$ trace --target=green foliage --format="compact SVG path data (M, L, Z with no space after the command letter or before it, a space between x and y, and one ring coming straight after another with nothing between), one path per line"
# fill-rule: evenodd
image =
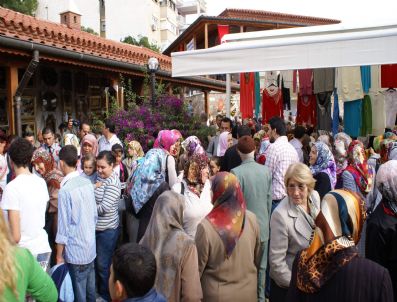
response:
M96 36L100 35L92 29L93 28L81 26L81 30L91 34L98 35Z
M121 42L138 46L142 46L152 50L156 52L160 53L160 47L153 43L150 43L148 37L139 35L138 36L137 38L130 36L128 36L122 39Z
M0 0L0 6L25 14L33 16L35 13L37 9L38 5L38 0Z

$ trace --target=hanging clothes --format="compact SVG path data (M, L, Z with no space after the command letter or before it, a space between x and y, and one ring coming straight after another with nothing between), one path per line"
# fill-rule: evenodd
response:
M386 65L382 65L381 68L381 87L384 88L393 88L397 87L397 64L390 64Z
M360 131L362 123L362 100L360 99L358 100L348 102L344 102L344 132L351 136L351 137L356 138L360 135Z
M267 71L266 73L265 71L264 82L264 87L268 87L272 85L279 87L278 79L278 75L277 71Z
M218 30L218 36L219 40L218 43L221 44L221 41L224 35L229 34L229 25L219 25L217 26Z
M383 135L386 127L386 115L385 98L384 94L377 92L372 92L370 93L371 105L372 111L377 114L372 114L372 134L376 136Z
M302 96L309 95L313 94L313 88L312 84L313 74L313 70L311 69L300 69L302 70L298 70L299 84L299 92ZM296 90L296 71L294 71L293 82L294 93Z
M337 68L336 77L337 92L340 99L341 99L345 102L349 101L353 101L364 98L361 80L361 71L359 66L355 67L343 67Z
M316 124L316 98L314 95L306 96L302 96L298 93L297 106L297 110L296 123L298 124L302 124L304 123L315 126Z
M277 116L283 118L283 114L282 93L281 89L278 88L274 86L270 86L272 87L266 88L263 90L262 109L262 123L266 125L273 116Z
M361 79L362 83L363 91L365 94L368 94L371 87L371 67L369 66L362 66L360 67L361 75Z
M332 125L331 108L331 98L332 92L322 92L324 93L320 93L316 94L317 106L317 129L320 130L325 130L330 132L331 130Z
M385 98L386 119L386 127L392 129L394 128L396 120L397 110L397 91L393 90L388 90L384 92Z
M243 119L248 118L252 118L255 94L255 77L254 73L241 73L240 76L240 110Z
M330 92L334 90L335 86L335 68L321 68L317 69L313 69L313 93L315 94L323 92Z
M332 125L332 129L333 135L336 135L338 132L339 134L339 102L337 92L335 88L334 90L334 103L333 110Z
M292 70L289 70L285 71L280 71L280 75L282 82L283 80L284 86L284 87L288 89L292 89L293 85L293 72Z
M286 110L291 110L291 102L290 89L285 87L284 84L284 80L285 79L281 78L281 84L283 100L283 109Z
M380 78L380 66L378 65L371 65L371 83L369 91L372 92L379 93L380 89L381 89Z
M254 78L255 84L255 114L256 118L259 118L260 108L261 101L260 86L260 77L259 72L256 72L255 75L255 80Z
M372 133L372 112L371 99L369 95L365 95L362 104L362 119L361 136L367 136L367 135Z

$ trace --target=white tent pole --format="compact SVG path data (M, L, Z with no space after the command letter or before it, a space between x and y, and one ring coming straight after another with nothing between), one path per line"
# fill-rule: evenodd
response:
M226 116L230 118L230 114L231 96L231 76L228 72L228 74L226 74Z

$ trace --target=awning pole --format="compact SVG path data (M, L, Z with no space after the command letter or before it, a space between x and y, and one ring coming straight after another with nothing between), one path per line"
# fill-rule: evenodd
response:
M226 74L226 116L230 118L231 93L231 76L230 74Z

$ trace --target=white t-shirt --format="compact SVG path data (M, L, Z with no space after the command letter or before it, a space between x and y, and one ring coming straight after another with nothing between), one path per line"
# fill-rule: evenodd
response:
M188 187L185 181L183 181L184 186L185 190L184 192L185 208L183 218L183 227L186 233L193 238L195 238L197 227L201 220L205 218L209 214L213 207L211 200L211 186L209 181L206 182L202 191L200 197L199 197L188 189ZM176 183L172 188L173 191L177 193L181 193L181 183Z
M41 178L33 174L22 174L18 176L8 184L6 186L1 203L1 208L4 210L16 210L20 212L20 220L21 238L18 244L21 247L27 248L34 255L51 252L46 231L44 230L46 209L49 198L48 190L45 181Z
M108 142L105 136L103 136L99 139L98 144L98 150L99 152L104 151L111 151L113 145L117 144L123 145L119 139L114 133L113 135Z

